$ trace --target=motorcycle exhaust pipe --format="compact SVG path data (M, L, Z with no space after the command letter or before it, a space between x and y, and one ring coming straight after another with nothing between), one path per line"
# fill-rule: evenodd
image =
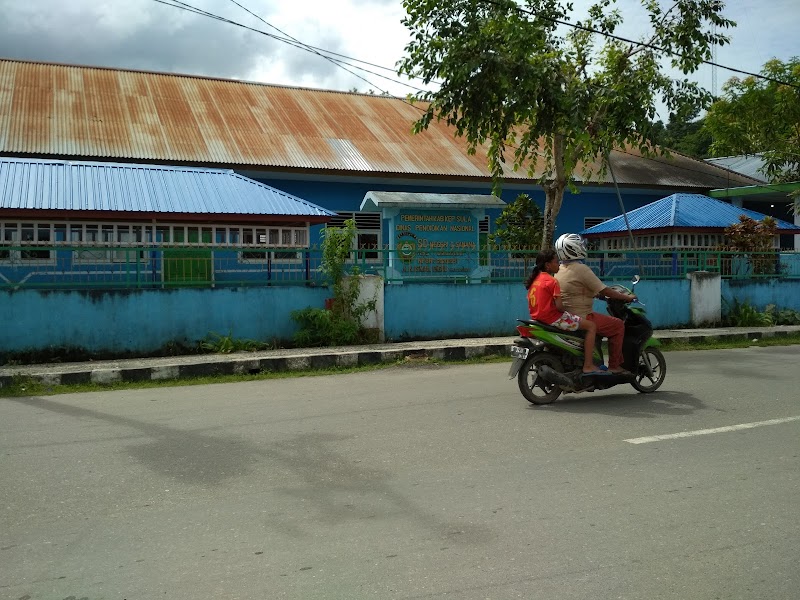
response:
M557 371L546 365L539 365L537 368L538 375L548 382L566 388L573 388L574 383L569 377Z

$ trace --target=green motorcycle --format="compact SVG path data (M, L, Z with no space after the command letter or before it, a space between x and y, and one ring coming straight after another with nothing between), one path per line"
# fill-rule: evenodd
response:
M656 391L662 384L666 375L666 360L658 347L661 343L652 336L653 330L651 322L647 319L643 303L637 301L635 306L622 301L608 299L607 312L612 316L622 319L625 325L623 344L623 367L632 375L600 374L585 374L582 370L584 351L584 335L582 331L570 332L535 321L518 319L521 324L517 326L520 337L515 340L511 348L512 364L509 374L510 379L517 378L520 391L529 402L539 405L552 403L564 392L589 392L629 382L638 392L649 393ZM604 363L601 340L598 335L593 357L598 365ZM640 279L637 275L633 280L631 290L619 285L612 288L623 293L634 295L633 290Z

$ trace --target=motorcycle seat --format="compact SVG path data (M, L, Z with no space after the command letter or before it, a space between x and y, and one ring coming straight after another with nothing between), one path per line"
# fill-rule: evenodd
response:
M547 331L572 336L581 339L585 339L585 331L583 330L569 331L550 325L535 320L517 319L517 321L527 325L531 325L539 327Z

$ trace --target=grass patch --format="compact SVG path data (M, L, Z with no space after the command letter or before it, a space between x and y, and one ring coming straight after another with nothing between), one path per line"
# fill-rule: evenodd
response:
M400 364L400 362L360 366L346 367L335 367L303 371L263 372L252 374L215 375L170 379L129 382L123 381L105 384L95 383L49 385L27 376L19 375L14 377L10 385L0 388L0 397L21 397L122 390L148 389L169 387L203 385L234 383L303 377L332 375L371 371L381 368L386 368Z
M0 387L0 397L22 397L123 390L145 389L186 386L234 383L303 377L348 374L394 368L420 368L440 366L501 363L510 363L510 356L493 354L461 360L447 360L418 356L410 357L397 361L350 367L337 367L300 371L263 372L254 374L216 375L166 380L131 382L118 382L107 384L92 383L63 385L48 385L32 378L21 375L14 376L9 386ZM694 340L663 340L660 349L665 352L680 351L692 351L743 348L755 346L762 347L800 345L800 332L751 339L729 339L709 338Z
M731 349L736 348L781 346L800 345L800 332L793 332L782 335L774 335L766 337L755 338L722 339L713 337L695 340L684 340L678 339L666 341L662 340L661 350L665 352L676 351Z

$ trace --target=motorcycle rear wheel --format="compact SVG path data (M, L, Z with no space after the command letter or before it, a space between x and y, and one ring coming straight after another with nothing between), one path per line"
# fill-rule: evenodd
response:
M537 405L549 404L556 400L563 391L558 385L546 381L540 377L536 369L540 365L546 365L559 372L563 373L563 367L559 359L553 354L540 352L531 355L522 366L518 374L518 382L519 388L524 397L530 402Z
M644 350L640 356L635 375L635 380L630 384L638 391L644 393L650 393L656 391L661 385L665 378L667 369L665 359L661 351L654 347L649 347ZM648 372L647 368L648 364L652 373L652 377Z

